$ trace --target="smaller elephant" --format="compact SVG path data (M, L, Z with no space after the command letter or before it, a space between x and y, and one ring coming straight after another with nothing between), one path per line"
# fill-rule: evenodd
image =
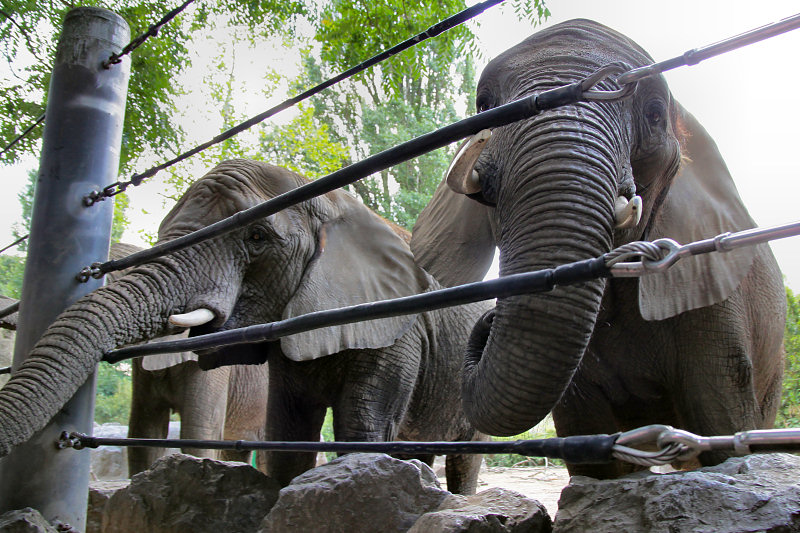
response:
M181 420L180 438L203 440L262 440L265 426L268 374L266 365L233 366L204 371L199 368L196 354L187 353L146 356L132 361L132 397L128 434L128 438L167 438L170 413L179 413ZM128 451L128 474L132 476L149 468L151 464L165 453L165 448L131 447ZM185 448L182 452L201 457L207 457L246 462L250 461L250 452ZM118 259L139 251L137 246L116 242L110 249L110 259ZM112 282L124 275L125 271L108 274L108 281Z
M327 309L415 294L439 288L439 283L415 262L406 240L394 228L345 191L337 190L254 221L242 228L142 264L72 304L47 330L24 363L0 392L0 457L45 425L90 374L106 352L117 347L147 341L171 333L171 323L190 328L190 336L275 321ZM461 403L459 378L464 348L473 324L490 306L489 301L407 316L386 318L328 327L288 336L277 342L248 344L198 352L200 368L269 362L269 377L265 436L267 440L318 441L327 408L332 409L335 439L345 441L430 440L474 440L486 438L467 421ZM202 228L303 185L308 180L285 169L259 161L237 160L223 162L191 186L160 225L159 240L165 242ZM284 485L316 463L314 453L272 452L265 457L266 473ZM450 455L445 465L450 492L474 493L481 457L476 455ZM35 396L37 402L18 401Z

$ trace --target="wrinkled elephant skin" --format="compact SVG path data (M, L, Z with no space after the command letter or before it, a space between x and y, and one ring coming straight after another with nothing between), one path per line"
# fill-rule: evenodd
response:
M119 346L147 341L174 331L170 323L190 326L193 335L271 322L320 310L414 294L439 287L436 281L415 263L405 237L345 191L335 191L263 218L229 233L137 266L116 280L81 299L59 316L0 394L0 457L43 425L85 379L105 352ZM462 351L472 323L490 306L484 303L419 314L336 326L293 335L272 343L251 344L198 353L198 366L205 370L235 364L269 364L269 377L265 437L269 440L318 441L327 407L332 408L335 438L348 441L413 440L467 440L483 438L467 421L461 407L458 378ZM192 185L162 222L158 239L163 242L187 234L305 184L307 180L285 169L257 161L237 160L222 163ZM314 465L315 453L275 453L264 456L265 470L283 484ZM447 465L448 487L453 491L474 493L480 456L448 456ZM19 398L37 398L30 403ZM229 386L238 382L228 377Z
M466 360L463 385L465 411L478 429L492 435L513 435L533 426L552 409L559 435L611 433L653 423L669 424L703 435L727 435L740 430L771 427L779 404L783 363L782 341L786 300L780 272L767 244L724 254L709 254L682 259L665 274L560 287L548 293L499 299L492 321L477 324ZM468 153L472 166L457 161L414 227L411 245L419 263L446 286L473 281L482 277L496 247L500 248L500 276L597 257L626 242L669 237L683 243L754 227L715 144L697 120L673 98L662 75L638 81L632 95L621 100L580 102L493 130L480 154ZM619 64L621 71L653 63L649 55L627 37L590 20L573 20L542 30L489 62L479 81L476 100L478 112L533 94L584 79L606 65ZM622 474L630 468L618 465L571 468L571 472L604 477ZM726 458L724 453L703 453L699 460L710 465ZM600 83L595 90L618 91L614 76ZM452 182L468 197L447 187Z

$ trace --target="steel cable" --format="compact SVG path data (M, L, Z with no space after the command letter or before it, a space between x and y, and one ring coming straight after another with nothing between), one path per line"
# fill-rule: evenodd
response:
M478 15L490 7L503 2L505 0L488 0L477 4L433 25L424 31L337 75L300 94L289 99L223 132L212 139L185 152L166 162L134 175L128 181L115 183L99 191L95 191L85 198L85 205L92 205L97 202L125 191L130 185L139 186L143 180L153 176L158 172L176 164L210 147L225 141L276 114L291 107L331 86L426 40L436 36Z
M160 29L188 7L195 0L186 0L182 5L170 11L156 23L150 26L147 31L139 35L123 48L121 52L113 54L101 64L107 70L111 65L120 63L123 57L131 52L140 46L149 38L157 35Z

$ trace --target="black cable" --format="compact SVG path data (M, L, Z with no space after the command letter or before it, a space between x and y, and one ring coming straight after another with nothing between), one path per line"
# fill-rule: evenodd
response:
M500 278L432 291L416 295L315 312L275 322L235 329L173 341L154 342L110 351L102 359L110 364L139 356L206 349L237 344L273 341L285 336L315 329L354 322L412 314L458 305L515 295L549 291L557 286L573 284L611 276L605 264L605 256L563 265L555 268L506 276Z
M78 276L79 280L86 281L91 277L99 278L106 273L124 269L224 234L291 206L345 186L377 172L464 138L485 129L504 125L536 115L545 110L579 101L581 97L580 82L520 99L464 119L369 157L312 182L287 192L194 232L120 259L94 264L83 269Z
M433 25L426 30L379 54L327 80L312 88L273 107L222 133L210 140L187 151L168 161L133 176L126 182L117 182L107 187L101 192L94 191L85 200L86 205L91 205L106 198L123 192L129 185L138 186L143 180L208 148L224 141L278 113L318 93L327 88L399 53L421 42L463 23L504 0L488 0L477 4Z
M156 23L150 26L147 31L141 34L134 39L127 45L118 54L114 53L106 60L102 64L104 68L108 69L111 65L120 63L123 56L127 55L140 46L151 36L156 36L159 30L176 16L188 7L194 0L186 0L182 5L170 11Z
M18 311L20 304L19 300L18 301L5 308L0 311L0 318L4 318Z
M36 119L34 123L27 128L18 136L13 140L1 151L0 150L0 155L4 154L14 146L18 142L28 135L34 128L45 120L45 114L43 113Z
M22 237L21 237L12 243L1 249L0 248L0 253L4 252L9 249L21 243L26 240L29 236L29 234L27 234Z
M92 437L84 434L63 432L59 441L59 448L96 448L100 446L125 446L246 450L265 450L291 452L328 452L351 453L365 452L395 454L433 454L437 455L452 454L494 454L503 453L560 459L577 464L607 463L613 460L613 449L619 434L609 435L604 434L532 440L500 441L426 442L395 441L391 442L298 442L277 441L269 442L247 441L211 441L187 439L132 439Z

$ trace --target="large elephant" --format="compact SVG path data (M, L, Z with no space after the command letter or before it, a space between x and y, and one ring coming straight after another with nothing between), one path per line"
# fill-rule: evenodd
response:
M135 267L120 279L85 296L59 316L0 394L0 456L43 425L83 381L108 349L138 342L169 332L169 322L191 328L192 335L274 321L318 310L418 293L439 287L436 281L415 263L407 243L386 222L344 191L335 191L256 221L241 229ZM486 302L446 310L331 327L293 335L273 343L251 344L200 353L199 365L206 369L222 365L269 362L269 385L266 436L269 440L318 440L327 406L332 408L337 440L378 441L399 438L414 440L466 440L482 438L467 421L461 409L458 376L462 352L472 324L490 305ZM160 225L159 238L164 242L201 228L302 185L307 180L284 169L261 162L239 160L222 163L191 186ZM480 456L448 456L447 465L448 487L457 492L475 492ZM315 453L275 453L267 458L266 472L284 484L314 464Z
M199 369L196 353L184 353L146 356L132 360L132 394L128 438L167 438L170 413L179 413L181 421L180 438L198 440L262 440L265 426L268 376L266 364L228 366L206 371ZM128 475L132 476L146 469L166 451L162 448L133 447L128 450ZM198 456L249 462L251 452L186 448L182 452ZM115 243L110 246L109 259L119 259L137 252L142 249L126 243ZM107 281L112 283L128 273L124 271L108 274Z
M492 435L513 435L533 426L552 410L559 435L611 433L653 423L669 424L708 436L771 426L778 406L782 378L785 301L781 274L767 245L682 259L667 273L632 279L601 280L557 288L549 293L498 299L495 311L476 324L464 368L463 387L465 411L478 429ZM500 276L598 257L625 242L670 237L682 243L755 226L743 205L722 158L709 134L672 96L662 75L639 81L630 97L615 101L580 102L493 130L489 139L484 131L458 153L447 177L414 228L411 246L420 264L447 286L483 277L496 246L500 249ZM617 64L623 70L653 63L649 55L627 37L590 20L572 20L539 32L489 62L479 81L476 101L479 112L546 90L580 81L605 66ZM630 469L618 463L604 466L571 466L571 472L601 477L614 477ZM701 453L703 465L722 461L725 453ZM607 80L598 89L612 91L621 87Z

